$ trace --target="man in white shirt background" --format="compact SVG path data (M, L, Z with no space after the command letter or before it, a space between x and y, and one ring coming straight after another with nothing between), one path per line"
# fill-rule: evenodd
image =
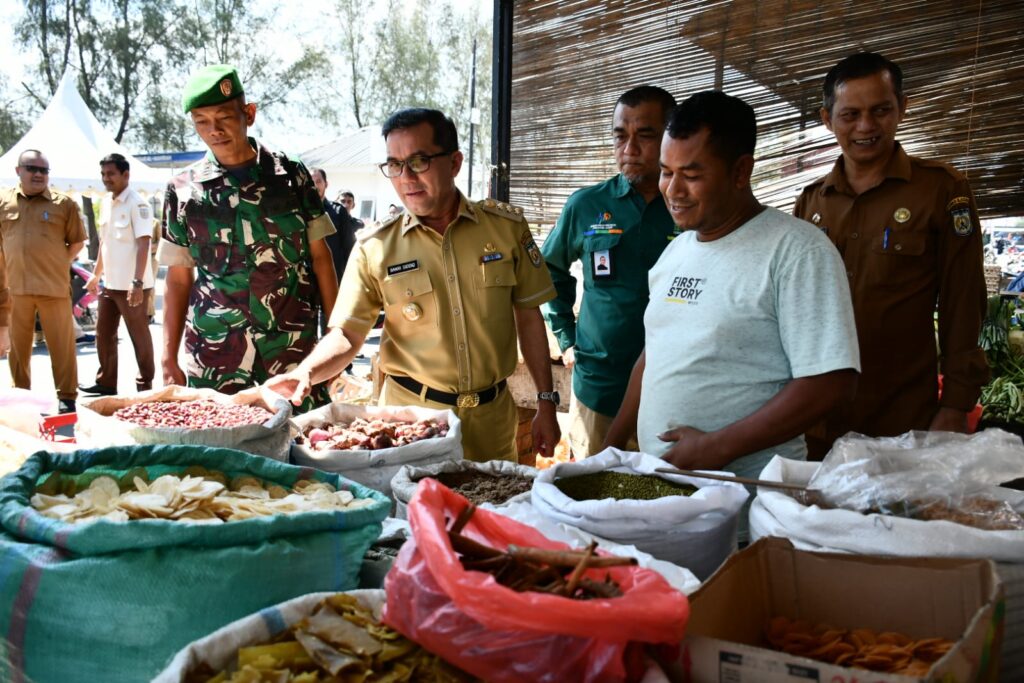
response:
M118 361L118 329L123 318L135 351L139 371L136 377L136 390L151 390L155 367L152 341L148 323L147 300L153 296L154 277L150 257L150 245L153 228L151 207L130 186L130 164L121 154L113 153L100 160L102 182L110 194L105 195L101 204L98 228L100 251L95 270L86 286L89 291L96 292L102 288L99 294L96 333L96 345L99 364L95 385L81 388L81 392L98 395L111 395L117 393Z

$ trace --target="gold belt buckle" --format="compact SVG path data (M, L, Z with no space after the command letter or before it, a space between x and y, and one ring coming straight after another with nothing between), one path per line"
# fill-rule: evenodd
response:
M479 393L464 393L458 395L456 406L459 408L470 408L477 407L480 403L480 398Z

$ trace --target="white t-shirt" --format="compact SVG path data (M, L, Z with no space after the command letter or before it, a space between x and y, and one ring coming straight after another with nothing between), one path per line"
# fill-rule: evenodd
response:
M658 435L674 427L687 426L713 432L756 412L792 379L813 376L842 369L860 369L856 330L846 273L841 257L826 236L810 224L769 207L735 231L715 241L699 242L694 231L682 233L669 246L649 274L650 302L645 312L646 360L638 419L638 441L642 452L662 456L673 444L659 440ZM783 444L734 460L726 469L744 476L756 476L774 453L796 459L807 459L803 435Z
M152 212L150 206L142 197L129 187L116 197L112 197L110 193L105 194L101 202L98 229L103 261L103 279L105 288L113 290L130 290L135 275L136 253L136 238L151 237L153 233ZM154 283L149 250L146 249L145 270L142 278L144 289L152 288Z

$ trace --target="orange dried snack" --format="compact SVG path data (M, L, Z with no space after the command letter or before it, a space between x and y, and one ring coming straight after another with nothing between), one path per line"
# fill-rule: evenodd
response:
M806 657L847 667L857 667L875 671L917 676L926 675L933 663L952 649L954 643L944 638L928 638L915 641L905 634L891 631L878 633L870 629L838 629L826 624L812 624L804 620L794 620L783 617L776 617L770 620L765 630L766 639L773 648L793 655Z

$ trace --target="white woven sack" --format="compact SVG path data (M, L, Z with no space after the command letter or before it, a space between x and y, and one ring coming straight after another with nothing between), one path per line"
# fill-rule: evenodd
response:
M176 444L231 448L286 462L291 441L291 404L282 397L255 389L229 396L210 389L198 389L172 385L159 389L143 392L130 396L104 396L79 400L75 428L75 438L79 447L92 448L126 445ZM164 401L188 401L201 399L243 405L256 405L273 413L273 417L263 424L224 428L195 429L156 427L142 427L113 417L114 412L124 407L141 403Z
M913 557L985 558L995 560L1005 586L1006 622L1000 671L1000 681L1024 681L1024 531L988 531L945 521L923 521L898 517L803 505L787 494L761 486L750 510L750 530L752 541L765 536L778 536L790 539L795 547L804 550ZM761 473L760 479L806 485L820 463L795 461L774 457ZM994 486L992 494L1010 502L1020 511L1024 505L1024 494Z
M364 450L315 450L306 445L293 444L291 450L291 463L340 474L354 481L379 491L392 498L391 480L402 466L408 464L420 466L449 461L461 461L463 457L461 437L461 420L450 410L438 410L420 407L366 406L334 403L296 417L292 422L303 432L312 427L320 427L326 424L347 424L357 418L398 420L412 422L427 419L448 423L449 430L446 436L422 440L403 446L372 451Z
M498 476L509 474L516 474L534 480L538 473L538 469L507 461L495 460L481 463L463 460L438 463L424 466L405 465L398 470L391 482L391 487L396 504L395 517L406 520L408 504L414 494L421 479L440 474L472 470ZM521 501L529 501L530 492L528 491L511 498L501 505L491 506L496 510L501 510L504 506Z
M204 662L218 672L233 664L237 651L243 647L268 643L277 635L310 614L323 599L336 593L324 592L304 595L263 610L226 625L206 637L191 643L176 654L166 668L153 679L152 683L183 683L190 672ZM355 590L348 592L374 613L378 620L385 601L384 590Z
M749 494L741 484L675 475L655 474L671 481L691 485L699 488L692 496L670 496L648 501L632 500L617 501L612 499L576 501L561 492L554 483L556 479L608 470L636 474L654 474L656 469L669 466L666 462L654 456L611 448L578 462L560 464L540 473L534 483L531 498L533 506L547 518L623 545L631 545L657 558L688 568L701 580L706 579L736 547L736 533L739 513ZM726 472L718 472L726 476L733 476Z

